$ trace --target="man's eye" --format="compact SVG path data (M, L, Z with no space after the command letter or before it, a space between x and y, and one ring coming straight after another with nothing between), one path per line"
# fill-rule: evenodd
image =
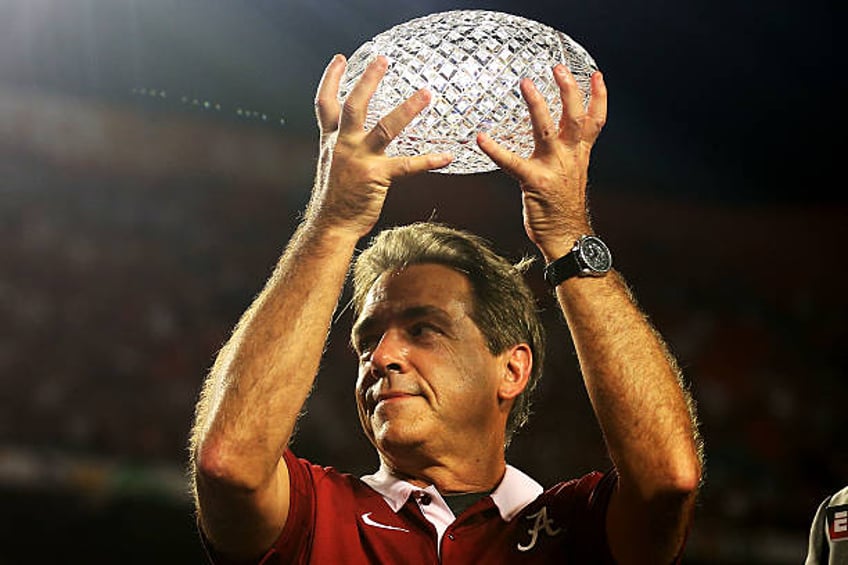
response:
M414 337L420 337L432 334L439 333L439 329L430 324L426 323L421 323L413 325L410 329L410 334Z

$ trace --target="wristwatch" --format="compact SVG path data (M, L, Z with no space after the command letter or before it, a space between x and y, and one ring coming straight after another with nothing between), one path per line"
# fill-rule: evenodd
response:
M583 235L577 241L569 253L547 265L544 270L544 280L554 288L573 276L586 277L598 277L603 276L611 270L612 264L611 252L603 241L599 237L588 235Z

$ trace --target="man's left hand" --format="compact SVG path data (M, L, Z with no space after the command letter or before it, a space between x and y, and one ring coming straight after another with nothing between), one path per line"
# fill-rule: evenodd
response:
M477 142L480 148L501 168L519 181L523 195L523 209L525 229L529 237L539 248L548 261L555 260L568 252L578 237L591 232L586 203L586 187L590 152L606 120L607 108L607 92L600 71L591 76L591 97L588 109L584 110L580 88L565 65L554 66L553 73L560 90L563 111L559 124L555 124L545 100L530 79L523 79L519 85L529 110L534 135L534 150L529 158L522 158L504 148L483 132L477 134Z

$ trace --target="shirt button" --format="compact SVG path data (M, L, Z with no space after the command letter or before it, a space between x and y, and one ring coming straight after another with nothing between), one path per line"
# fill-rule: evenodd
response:
M451 533L447 535L448 539L452 541L455 540L455 537L453 533Z
M421 505L426 506L432 502L432 498L429 494L425 492L419 491L416 495L418 501Z

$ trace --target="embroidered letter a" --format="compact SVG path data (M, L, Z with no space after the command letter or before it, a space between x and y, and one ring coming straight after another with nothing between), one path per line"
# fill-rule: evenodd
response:
M527 545L517 544L517 549L522 552L527 551L533 548L538 540L539 532L543 530L547 535L553 537L562 532L561 528L554 528L553 521L547 517L547 510L544 506L540 511L525 518L528 520L534 520L533 526L527 531L530 536L530 540Z

